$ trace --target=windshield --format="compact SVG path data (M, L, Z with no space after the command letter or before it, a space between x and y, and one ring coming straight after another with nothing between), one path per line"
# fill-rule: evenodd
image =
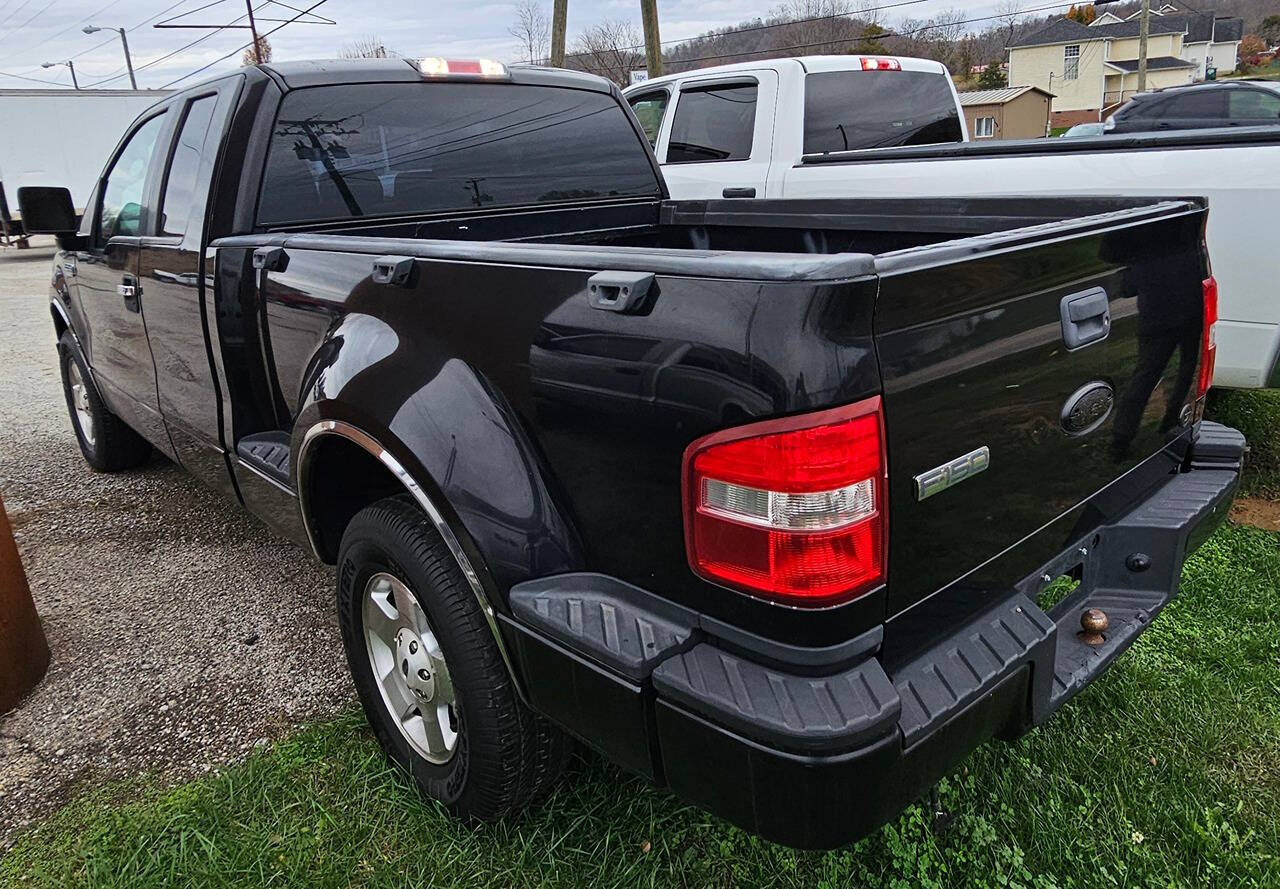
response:
M957 142L963 141L963 133L956 103L947 78L941 73L910 71L857 71L810 73L805 80L804 153L809 154L872 148Z

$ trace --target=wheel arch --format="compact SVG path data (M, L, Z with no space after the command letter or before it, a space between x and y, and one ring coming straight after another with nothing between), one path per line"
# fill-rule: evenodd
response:
M343 530L358 511L385 497L407 492L427 517L448 548L480 608L518 693L524 698L524 690L500 630L494 603L497 598L480 553L464 545L465 529L455 530L442 494L430 483L424 485L382 441L353 423L344 420L326 419L309 426L296 445L295 476L300 512L307 537L316 556L328 564L335 564ZM319 473L331 465L341 465L341 472L332 474L326 486Z

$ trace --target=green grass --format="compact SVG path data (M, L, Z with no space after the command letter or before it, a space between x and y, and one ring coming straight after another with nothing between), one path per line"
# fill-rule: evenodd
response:
M1205 413L1209 418L1236 428L1245 434L1250 446L1250 453L1242 484L1242 493L1280 499L1280 390L1248 390L1212 389Z
M1046 726L1012 745L994 743L977 752L942 788L942 801L957 817L944 837L933 836L924 808L914 805L900 819L848 850L804 854L759 841L589 756L547 804L520 820L476 828L463 827L417 796L386 766L355 713L308 730L214 776L164 791L139 781L106 788L72 803L21 840L0 863L0 886L300 886L939 886L1277 886L1280 874L1280 535L1228 525L1187 563L1183 594L1115 667Z

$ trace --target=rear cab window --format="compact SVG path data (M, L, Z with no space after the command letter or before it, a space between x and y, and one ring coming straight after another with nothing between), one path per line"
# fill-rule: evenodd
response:
M853 71L810 72L805 78L804 154L815 154L853 150L958 142L963 141L963 131L956 103L948 79L939 72L901 70Z
M667 164L744 160L750 159L755 127L758 85L753 82L690 87L681 90L671 128L666 157Z
M660 196L660 186L639 137L620 105L609 95L588 90L503 83L350 83L293 90L284 97L273 129L258 210L258 224L265 225L536 205L603 199Z
M203 208L203 201L197 201L197 175L204 146L218 98L216 94L196 98L189 104L174 149L163 191L160 207L160 234L168 236L181 236L185 234L191 222L197 202Z

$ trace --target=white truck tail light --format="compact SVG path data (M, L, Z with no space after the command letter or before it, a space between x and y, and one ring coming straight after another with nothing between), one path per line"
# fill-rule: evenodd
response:
M828 605L853 599L868 592L884 580L887 551L887 481L881 401L878 396L842 408L747 425L709 435L690 444L684 455L684 504L687 557L695 574L754 595L794 605Z
M867 71L879 70L880 71L901 71L901 64L897 59L889 58L875 58L865 57L861 59L861 66L862 70Z
M1212 384L1216 362L1216 323L1218 319L1218 288L1215 279L1212 275L1203 281L1203 321L1202 344L1197 392L1197 399L1205 397Z
M417 64L423 76L436 77L459 77L503 78L507 77L507 70L502 63L488 59L456 60L437 57L427 57L418 60Z

